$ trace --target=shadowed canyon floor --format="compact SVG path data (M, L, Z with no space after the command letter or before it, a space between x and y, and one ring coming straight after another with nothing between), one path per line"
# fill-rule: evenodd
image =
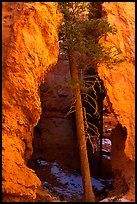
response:
M73 201L78 202L83 201L83 196L82 181L81 177L80 170L75 162L75 158L71 160L71 165L67 159L67 155L61 156L62 160L56 157L56 161L53 157L53 154L61 150L54 146L54 151L51 146L51 150L55 152L52 154L49 145L49 152L47 147L45 152L34 149L34 153L31 158L29 162L29 167L32 168L40 179L44 188L48 189L52 196L59 198L62 201L67 201L71 202ZM91 167L91 179L95 195L97 202L109 196L109 191L113 192L113 176L110 171L111 167L111 132L117 123L114 117L111 112L106 112L104 115L104 124L103 128L104 132L104 137L102 141L103 146L102 165L102 176L100 179L98 176L98 169L96 169L98 164L94 163ZM51 137L52 146L56 140ZM45 134L46 130L46 126L42 126L45 127L42 130ZM47 140L45 143L45 148L47 145ZM56 138L55 132L53 137ZM44 143L43 143L41 147L44 147ZM56 132L56 130L53 131Z

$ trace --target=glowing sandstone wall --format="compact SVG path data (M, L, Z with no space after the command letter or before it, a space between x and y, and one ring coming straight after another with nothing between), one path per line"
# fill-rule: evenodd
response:
M49 3L43 2L3 2L2 5L2 70L2 183L3 201L29 201L36 198L36 191L41 184L34 171L28 168L26 164L32 153L33 126L34 127L40 119L41 111L41 105L38 88L41 83L43 82L45 74L56 64L58 56L59 45L58 44L58 28L60 20L60 16L57 12L57 4L53 2Z
M119 154L115 154L117 158L112 156L112 165L114 169L119 168L122 172L125 178L129 188L132 192L133 195L134 183L134 172L135 152L135 2L104 2L103 5L103 9L106 13L108 22L113 26L115 26L117 30L117 35L108 35L106 39L101 39L105 46L114 46L121 49L122 53L121 56L125 56L128 57L128 60L112 67L112 69L108 69L105 65L100 66L99 70L99 76L103 79L107 92L108 96L117 119L122 126L126 128L127 132L127 137L125 141L124 148L125 160L123 161L118 158ZM112 140L112 150L115 149L114 151L118 153L121 149L117 149L116 143L114 146ZM117 144L120 142L118 133L117 131L117 136L115 135L114 139L117 140ZM131 163L132 168L129 167L129 163ZM118 165L118 161L115 160L119 160L119 167ZM120 168L121 164L121 170Z

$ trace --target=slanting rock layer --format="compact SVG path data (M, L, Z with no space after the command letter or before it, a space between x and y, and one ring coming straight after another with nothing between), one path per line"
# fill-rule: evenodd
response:
M115 150L114 154L112 153L112 163L113 169L117 169L121 171L124 177L129 189L130 195L133 199L134 195L134 177L135 171L134 173L135 151L135 50L134 52L135 44L135 2L104 2L103 5L103 9L106 14L108 22L118 30L116 35L109 34L106 39L102 39L103 44L107 47L108 46L113 46L119 48L122 52L119 58L126 56L128 60L123 62L112 66L112 69L110 69L103 64L100 67L98 71L101 78L103 79L112 108L118 121L122 126L127 133L127 137L123 136L124 144L124 149L122 143L122 148L120 148L119 142L121 139L119 140L118 134L122 135L120 132L116 131L117 136L113 137L112 146L113 147L112 151ZM125 160L123 162L123 157L119 157L116 152L123 151ZM119 160L119 163L114 161ZM122 162L122 168L120 167ZM113 143L114 139L116 141ZM129 169L129 165L130 167L130 172Z
M2 146L2 181L3 201L9 202L10 201L30 201L36 198L36 191L41 184L40 181L33 170L29 169L26 165L26 161L30 158L32 151L33 128L37 124L41 114L41 103L38 89L40 84L44 81L45 74L56 64L58 56L59 45L58 44L58 28L61 18L61 17L57 10L57 3L51 2L52 3L44 2L2 2L2 46L3 60L2 64L3 68L2 73Z

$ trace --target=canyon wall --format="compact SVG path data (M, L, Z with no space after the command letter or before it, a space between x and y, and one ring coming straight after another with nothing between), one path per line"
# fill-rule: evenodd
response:
M135 152L135 2L104 2L103 5L103 10L106 14L108 22L117 29L116 35L109 34L105 40L101 39L105 47L113 46L121 50L121 53L118 58L127 57L127 60L112 66L113 67L109 69L105 64L100 65L98 71L100 76L104 82L111 107L118 121L122 126L125 133L121 133L121 127L116 127L117 131L113 134L112 141L112 152L111 157L113 170L121 172L121 177L123 176L128 186L129 190L130 197L134 198L134 191L135 183L134 178L135 170L134 172ZM124 143L120 142L124 140Z
M54 69L49 72L46 77L45 83L40 86L42 114L37 126L34 130L34 149L33 154L29 162L30 163L34 161L39 158L41 158L46 161L51 162L57 161L61 165L68 169L75 169L80 168L79 154L78 153L77 139L75 123L75 114L73 113L68 114L71 106L73 103L73 97L72 90L69 89L67 81L71 80L69 68L69 64L68 60L59 60Z
M16 202L19 201L30 201L36 198L36 193L41 184L41 183L33 170L28 168L26 164L32 153L32 149L33 129L39 121L42 110L41 109L41 105L39 93L39 86L44 80L46 73L56 64L58 57L58 52L59 48L58 41L58 28L61 18L60 14L57 11L57 3L51 2L52 3L42 2L3 2L2 5L2 78L2 183L3 201L7 202L12 201Z

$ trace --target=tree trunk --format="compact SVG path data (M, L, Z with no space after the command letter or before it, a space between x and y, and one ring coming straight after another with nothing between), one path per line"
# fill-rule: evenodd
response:
M102 174L101 176L102 172L102 145L103 131L103 95L102 98L100 97L101 102L100 107L100 144L99 159L99 176L101 179Z
M94 195L91 183L90 174L89 164L88 159L86 141L85 137L84 124L83 114L82 105L80 89L80 86L78 82L78 69L76 65L75 54L74 52L70 53L69 54L70 71L72 80L74 83L74 90L75 106L76 123L77 131L77 136L79 149L81 168L82 178L84 194L84 198L85 202L95 202Z

